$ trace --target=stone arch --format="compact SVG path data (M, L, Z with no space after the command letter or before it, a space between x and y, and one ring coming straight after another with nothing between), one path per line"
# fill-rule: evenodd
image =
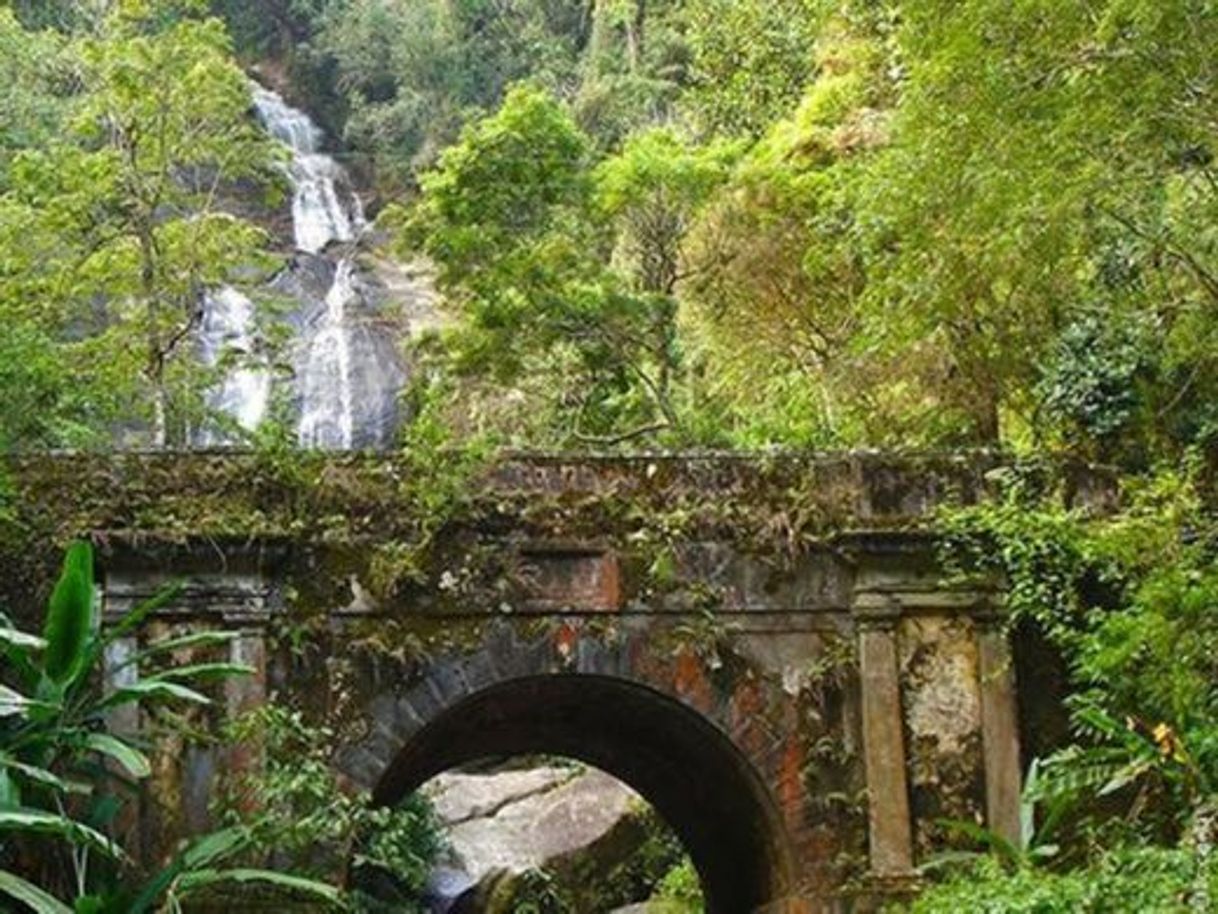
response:
M383 804L394 803L442 771L486 757L549 753L580 759L613 774L643 795L673 827L692 857L705 887L710 914L739 914L775 910L793 888L793 861L782 815L761 772L718 723L689 703L642 680L624 664L615 670L589 669L574 651L564 659L559 636L557 653L535 644L502 654L497 664L493 649L433 665L423 680L404 693L380 695L372 704L372 733L340 754L338 765Z

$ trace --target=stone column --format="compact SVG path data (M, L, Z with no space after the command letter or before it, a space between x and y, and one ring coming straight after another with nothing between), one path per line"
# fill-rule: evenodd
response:
M227 679L224 684L226 707L229 718L233 719L264 704L266 700L267 657L265 631L261 628L242 630L230 644L230 662L250 667L253 671L250 675ZM262 747L254 742L231 747L227 761L229 772L248 770L256 764Z
M982 737L985 775L987 824L991 830L1015 844L1020 842L1020 814L1021 773L1016 687L1011 650L1001 614L988 610L976 616L982 720Z
M103 693L109 695L120 689L134 685L138 680L138 666L132 661L139 649L138 640L131 635L114 640L105 647L103 658ZM106 728L119 736L130 737L137 735L140 728L139 707L136 702L106 711Z
M122 688L134 685L139 679L138 666L132 661L140 649L138 640L132 636L116 638L104 648L102 682L104 695L110 695ZM114 826L128 852L138 857L142 851L143 839L141 824L142 797L136 793L130 801L122 804ZM139 703L130 703L105 712L106 728L115 735L129 739L137 737L141 728ZM108 759L106 764L117 776L129 776L114 761Z
M869 802L869 841L871 873L878 878L907 877L911 873L913 860L911 827L895 626L900 616L900 605L890 596L878 593L864 593L856 596L854 610L858 639L863 727L864 762Z

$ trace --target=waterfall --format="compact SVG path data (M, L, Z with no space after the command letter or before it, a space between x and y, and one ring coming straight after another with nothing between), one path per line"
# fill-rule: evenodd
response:
M355 298L353 260L344 257L337 265L334 282L327 294L322 324L307 347L302 374L302 413L298 434L300 446L333 449L351 449L354 439L351 351L351 341L346 319L346 308Z
M358 197L349 190L346 172L333 158L320 152L321 132L306 114L287 105L279 95L257 85L253 90L255 109L268 132L287 146L292 153L289 174L293 188L292 212L296 248L309 253L319 253L332 241L346 242L354 240L363 226L363 213Z
M206 295L199 335L200 354L204 364L216 368L228 351L233 351L244 359L251 355L255 347L253 332L254 310L251 300L235 288L224 286ZM264 417L269 400L271 380L268 370L244 363L229 372L208 399L209 408L230 415L243 429L253 431ZM213 426L204 426L195 437L197 445L210 446L231 443L229 436Z
M256 116L269 135L283 144L291 156L284 169L292 187L292 243L297 253L270 285L276 295L299 303L287 319L295 332L289 348L296 375L284 398L298 414L296 432L300 446L339 450L386 446L392 442L397 421L397 393L404 379L395 340L378 310L389 295L385 286L362 275L351 248L366 227L362 205L343 166L322 150L324 135L306 113L288 105L278 94L254 83L251 88ZM199 344L203 360L217 366L226 348L248 353L254 350L253 308L249 299L236 290L226 286L206 295ZM209 397L209 406L228 415L246 429L254 429L267 413L271 383L269 371L255 367L234 370ZM196 443L206 446L236 443L214 430L195 436Z

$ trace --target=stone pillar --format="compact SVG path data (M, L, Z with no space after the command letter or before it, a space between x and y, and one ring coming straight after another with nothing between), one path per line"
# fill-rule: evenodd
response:
M133 661L140 648L137 638L128 636L115 639L105 647L103 658L102 684L104 694L109 695L118 690L135 684L139 677L138 666ZM141 820L142 798L136 794L134 799L121 805L114 827L128 852L137 857L142 853L142 837ZM133 702L107 711L105 717L106 727L112 734L130 739L138 736L141 726L139 704ZM110 759L105 763L117 776L128 777L127 773Z
M987 611L976 616L982 720L982 735L985 775L987 824L991 830L1015 844L1019 843L1021 830L1020 815L1021 774L1016 687L1011 651L1002 618L997 612Z
M226 709L231 718L264 704L266 693L266 668L267 662L264 632L260 629L250 630L240 631L230 643L230 663L251 667L253 671L250 675L231 678L225 681Z
M224 683L226 708L230 720L264 704L266 699L267 658L265 634L262 628L241 631L230 644L230 662L249 667L254 671L249 675L230 678ZM262 747L254 742L231 747L227 760L229 772L248 770L257 763Z
M911 825L896 640L896 625L900 615L900 605L890 596L878 593L861 593L855 597L854 612L858 635L865 773L869 800L869 844L872 875L883 879L910 876L913 862Z
M109 695L120 689L134 685L138 680L138 666L132 661L139 649L138 640L131 635L114 640L105 647L103 659L103 693ZM106 716L107 729L116 734L127 737L136 736L140 728L139 705L132 703L107 711Z

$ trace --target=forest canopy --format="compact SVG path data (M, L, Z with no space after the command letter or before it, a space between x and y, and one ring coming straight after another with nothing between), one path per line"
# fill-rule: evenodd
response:
M431 255L462 326L448 343L452 362L472 377L464 408L484 417L525 402L530 435L550 443L614 440L648 428L648 439L683 445L1007 445L1069 448L1091 457L1139 465L1211 439L1215 300L1214 9L1202 2L763 2L379 2L289 8L237 33L250 50L271 48L324 87L317 98L357 156L365 156L387 201L386 224L406 224L403 246ZM459 233L503 230L513 245L479 247L476 263L451 242ZM527 160L563 143L565 194L554 196L552 163ZM469 190L468 206L445 209L458 185ZM517 146L495 142L496 132L521 140ZM501 192L529 201L516 209Z
M1214 8L1198 0L1004 3L669 0L277 0L265 3L121 2L101 16L91 4L16 2L0 22L8 86L0 147L5 355L0 385L28 409L7 411L3 439L54 445L100 443L125 412L164 426L201 408L192 392L204 383L176 345L198 288L257 261L258 229L219 210L207 187L179 176L268 177L272 151L258 146L239 63L271 76L340 139L400 252L434 260L453 321L441 339L424 341L417 356L456 428L492 429L516 442L550 445L1050 447L1139 468L1212 441L1217 277ZM123 131L168 130L172 143L130 151Z

